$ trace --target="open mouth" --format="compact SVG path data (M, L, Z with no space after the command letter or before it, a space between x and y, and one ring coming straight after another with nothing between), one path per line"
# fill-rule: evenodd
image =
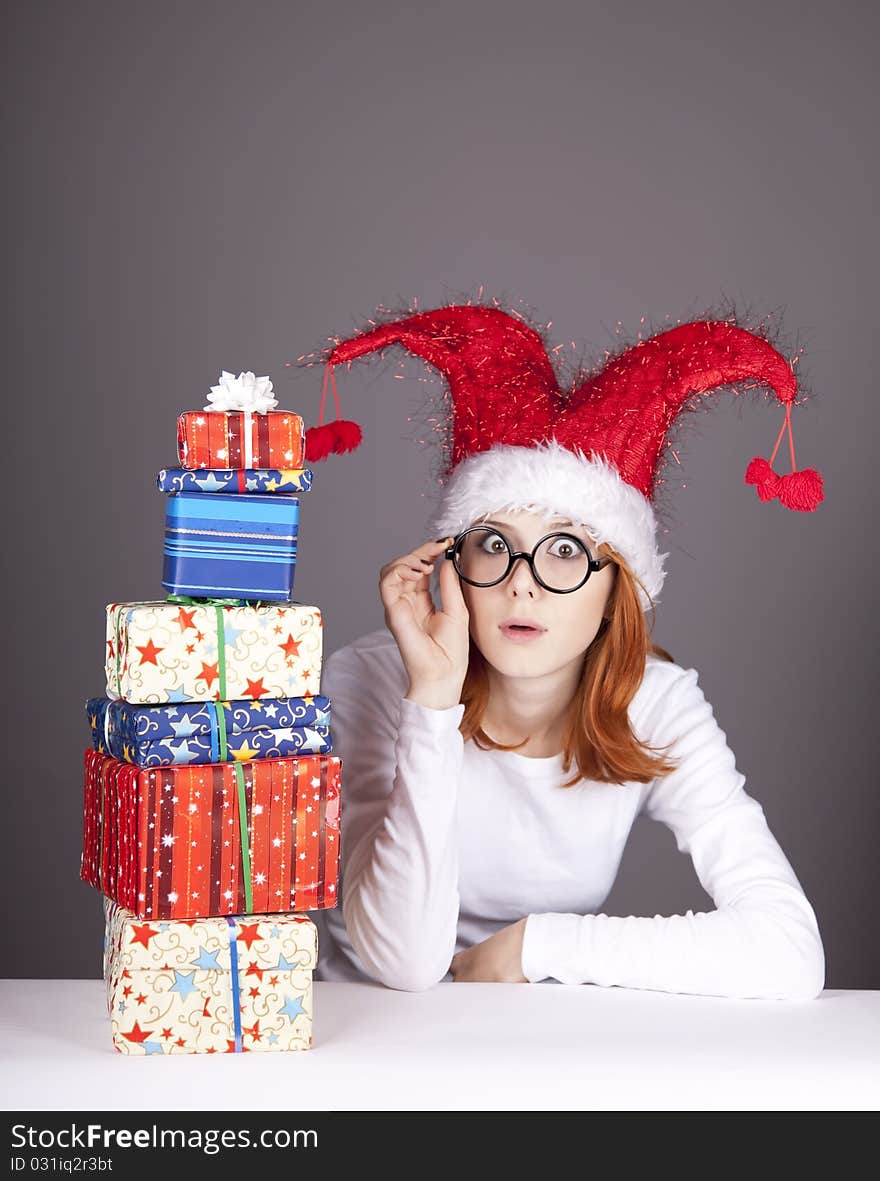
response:
M536 638L544 634L546 629L542 628L538 626L524 623L512 623L501 624L500 629L503 635L511 639L531 639Z

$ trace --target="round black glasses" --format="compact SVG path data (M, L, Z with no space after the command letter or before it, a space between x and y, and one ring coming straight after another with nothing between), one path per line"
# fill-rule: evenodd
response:
M536 582L549 592L563 594L572 593L584 585L592 573L597 572L614 560L608 556L593 558L585 542L570 533L553 532L538 540L531 552L515 551L507 538L495 528L477 525L464 530L445 553L445 559L452 560L459 576L472 586L489 588L506 580L518 558L526 561Z

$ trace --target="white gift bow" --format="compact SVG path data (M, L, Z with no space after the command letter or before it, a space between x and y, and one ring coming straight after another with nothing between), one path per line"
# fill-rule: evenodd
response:
M244 468L253 468L252 413L265 413L277 407L279 401L274 397L272 381L268 376L257 377L250 371L240 373L237 379L232 372L222 371L218 385L212 386L205 410L224 411L240 411L244 413Z

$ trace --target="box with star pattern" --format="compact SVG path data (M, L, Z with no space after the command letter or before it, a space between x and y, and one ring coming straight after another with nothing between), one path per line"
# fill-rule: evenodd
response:
M266 1052L309 1049L312 1044L313 1006L313 974L317 958L317 926L302 914L257 914L175 921L145 921L109 900L105 902L104 974L113 1045L119 1053L141 1056L198 1053Z
M319 692L323 650L322 614L317 607L294 602L238 605L160 600L109 604L106 610L106 696L136 704L157 704L193 701L222 701L305 696Z
M256 913L301 912L333 908L337 898L342 759L330 754L218 764L140 768L90 749L85 752L83 839L80 876L141 919L176 919Z
M94 750L142 767L214 763L332 752L329 724L331 703L325 694L302 697L226 702L185 703L178 705L136 705L103 697L91 698L85 703Z
M167 493L188 492L222 492L291 494L310 491L313 481L313 473L310 469L298 468L288 470L241 468L236 469L218 468L192 470L179 468L160 470L157 479L157 485L160 491Z

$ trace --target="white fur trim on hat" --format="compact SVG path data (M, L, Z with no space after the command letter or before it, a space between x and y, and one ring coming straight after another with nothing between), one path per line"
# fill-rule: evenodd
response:
M522 510L569 516L573 522L582 524L597 543L608 543L623 556L656 604L665 577L664 562L668 554L659 554L656 542L656 518L650 501L621 477L617 468L603 457L583 455L552 440L531 447L499 445L464 458L454 469L441 493L441 500L428 526L432 537L453 536L490 513ZM638 587L643 612L651 607Z

